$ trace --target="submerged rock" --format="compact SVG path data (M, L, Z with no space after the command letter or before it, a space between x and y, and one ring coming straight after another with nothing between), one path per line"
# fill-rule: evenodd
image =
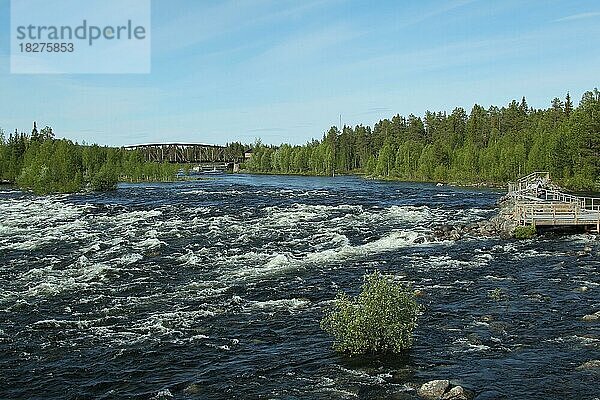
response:
M585 370L596 369L600 369L600 360L592 360L584 363L577 367L577 370Z
M600 311L599 311L592 314L586 315L582 318L583 320L584 321L589 322L596 321L600 320Z
M410 381L414 376L415 372L414 368L409 367L405 367L394 372L391 377L392 382L397 383L403 383L408 388L412 391L416 391L419 387L413 387Z
M447 389L450 384L448 380L434 380L428 382L424 384L418 389L417 394L421 397L425 399L432 400L436 400L440 399Z
M574 289L575 292L584 293L590 290L589 289L587 286L582 286Z
M198 384L194 384L196 383L192 384L191 384L184 389L183 392L184 394L191 395L199 394L202 390L202 387Z

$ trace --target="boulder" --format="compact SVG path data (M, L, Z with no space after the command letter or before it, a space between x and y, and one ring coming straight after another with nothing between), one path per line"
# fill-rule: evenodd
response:
M441 399L444 400L468 400L468 398L467 394L464 389L460 386L455 386L443 395Z
M429 400L437 400L441 398L444 394L450 384L448 380L434 380L428 382L424 384L417 390L417 394L422 398Z

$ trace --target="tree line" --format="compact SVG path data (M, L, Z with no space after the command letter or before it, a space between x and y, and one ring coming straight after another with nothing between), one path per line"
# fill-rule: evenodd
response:
M360 125L354 127L332 128L324 134L322 140L314 140L300 146L285 144L278 146L267 146L258 141L253 146L253 156L246 166L250 172L288 174L326 175L360 173L379 178L412 181L439 181L444 182L501 184L533 171L549 171L555 180L572 189L593 189L597 187L600 165L600 92L596 89L585 93L576 108L568 93L564 100L555 97L547 109L535 109L528 106L525 97L520 102L514 100L504 107L492 106L488 108L475 104L469 113L459 106L451 112L426 112L423 118L411 114L407 117L397 115L390 119L383 119L372 127Z
M229 143L225 150L231 159L243 159L245 151L252 149L252 156L242 167L253 173L298 174L312 175L363 174L376 178L412 181L437 181L470 184L478 183L501 184L533 171L548 171L556 181L571 189L588 190L597 189L600 170L600 91L595 89L586 93L575 107L568 93L564 100L555 97L547 109L536 109L529 107L524 97L520 102L514 100L504 107L474 105L469 114L459 106L451 112L426 112L424 117L398 115L378 122L372 127L360 125L354 127L330 128L320 140L313 140L303 145L264 145L258 140L255 144ZM55 139L53 129L47 126L39 131L35 123L30 134L16 131L7 136L0 128L0 181L13 183L40 194L77 192L84 189L107 190L114 188L118 182L165 181L174 179L178 172L189 167L175 164L146 162L141 152L97 145L82 145L66 139Z
M145 161L142 154L137 151L129 151L121 148L105 147L94 145L82 145L66 139L55 139L52 127L45 127L39 132L35 123L31 134L16 131L8 136L0 129L0 180L16 184L23 189L31 190L39 194L77 192L86 189L103 191L113 189L119 181L131 182L150 181L166 181L174 178L181 166L167 163L150 163Z

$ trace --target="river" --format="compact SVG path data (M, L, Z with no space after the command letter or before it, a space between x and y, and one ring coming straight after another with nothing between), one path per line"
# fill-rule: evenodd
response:
M428 240L434 225L472 222L491 217L501 192L421 184L369 181L354 177L321 178L226 175L207 180L164 184L121 185L115 192L39 197L0 187L0 398L91 399L133 398L138 399L290 399L417 398L413 387L432 379L448 379L474 391L482 399L591 399L600 396L598 370L577 369L580 364L600 357L600 325L581 318L600 309L599 243L593 235L544 236L522 242L483 237L451 241ZM318 327L321 317L338 291L358 294L364 274L376 270L406 281L424 293L418 300L424 306L412 349L401 356L346 358L331 350L332 339Z

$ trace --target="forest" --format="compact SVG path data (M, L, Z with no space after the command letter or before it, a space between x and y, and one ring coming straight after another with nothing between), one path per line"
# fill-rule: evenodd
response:
M14 132L7 137L0 128L0 181L7 183L16 183L20 188L30 190L38 194L61 193L72 193L87 189L101 191L114 189L119 181L131 182L150 181L165 181L174 179L181 166L167 163L147 163L138 151L128 151L121 148L103 147L96 145L81 145L66 139L55 139L53 129L47 126L39 131L35 123L31 134Z
M258 141L253 147L253 156L246 166L250 172L261 173L321 175L349 174L357 173L380 179L392 179L408 181L421 181L500 185L533 171L549 171L553 179L571 189L580 190L597 189L600 160L600 92L595 89L585 93L576 108L568 93L564 100L555 97L547 109L535 109L528 106L525 97L520 101L514 100L504 107L474 105L469 113L459 107L450 112L426 112L423 118L411 114L407 117L397 115L390 119L381 120L372 127L359 125L354 127L332 128L321 138L300 146L287 145L267 146Z
M514 100L504 107L474 105L469 113L457 106L452 112L426 112L423 118L411 114L407 118L399 115L377 122L374 126L332 127L321 138L302 145L265 145L258 140L253 144L229 143L226 150L235 158L242 159L245 150L252 149L252 156L242 168L251 173L321 175L360 174L379 179L470 184L500 185L533 171L549 171L554 180L573 190L597 190L600 170L600 91L596 89L585 93L575 107L568 92L564 100L555 97L547 109L535 109L528 106L525 97L520 101ZM190 167L176 164L146 162L141 153L120 148L78 144L66 139L56 139L52 128L46 127L38 131L35 122L31 134L16 131L8 136L0 128L0 181L17 185L39 194L76 192L82 190L111 190L120 182L167 181L175 178L178 171Z

